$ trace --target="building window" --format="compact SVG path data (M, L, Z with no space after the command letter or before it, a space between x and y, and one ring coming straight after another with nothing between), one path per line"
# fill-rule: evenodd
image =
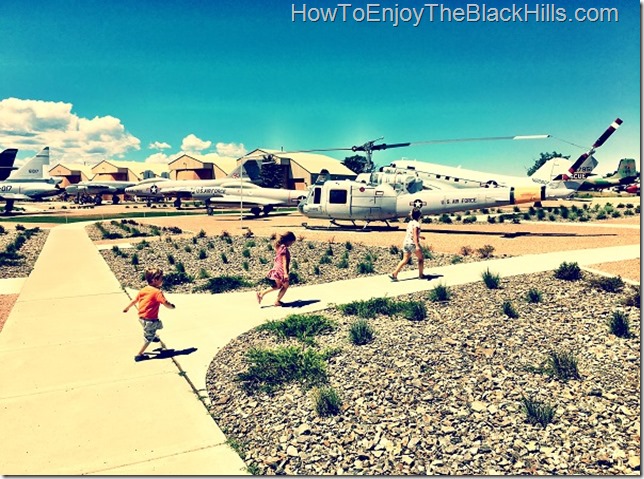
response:
M347 204L347 190L343 189L332 189L329 193L329 204Z

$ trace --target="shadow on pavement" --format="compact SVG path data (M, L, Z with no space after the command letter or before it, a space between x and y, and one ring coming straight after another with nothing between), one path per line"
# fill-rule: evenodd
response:
M314 300L297 300L290 302L282 302L282 307L296 308L300 308L308 305L320 302L319 298Z
M187 355L197 351L197 347L191 347L184 349L179 350L171 349L166 349L158 348L154 349L157 354L148 356L148 359L166 359L181 355Z

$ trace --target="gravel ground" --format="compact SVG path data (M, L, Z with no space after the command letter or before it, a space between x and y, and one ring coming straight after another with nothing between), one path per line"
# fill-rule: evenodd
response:
M212 415L255 473L300 475L345 474L412 475L430 474L487 475L550 474L637 474L640 466L640 310L622 305L625 298L633 293L629 288L621 294L599 293L585 281L568 282L555 279L552 272L507 278L499 290L489 290L481 282L452 289L452 300L441 304L430 302L425 292L403 298L423 301L428 317L421 321L378 315L367 320L377 334L372 344L353 346L348 338L348 326L358 318L330 309L321 313L337 324L333 333L317 337L317 351L336 349L327 365L328 383L341 399L341 412L331 417L320 417L315 410L313 392L292 384L272 393L244 393L234 378L249 367L244 355L252 348L273 348L290 345L264 331L251 330L231 342L214 357L207 375ZM533 370L545 361L551 350L575 353L581 375L579 380L561 381ZM554 420L545 427L529 423L520 406L523 396L552 405ZM607 319L617 310L626 312L634 336L629 339L618 338L608 332ZM529 304L525 298L527 291L536 286L543 295L541 304ZM519 313L518 319L509 319L501 310L502 301L510 301Z

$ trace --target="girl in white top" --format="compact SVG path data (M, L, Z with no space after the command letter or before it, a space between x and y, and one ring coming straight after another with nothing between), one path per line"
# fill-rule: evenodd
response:
M420 240L425 238L420 235L420 221L422 217L421 209L413 209L410 214L411 218L407 226L406 233L402 246L403 250L403 258L389 277L393 281L398 281L397 276L401 269L408 263L412 253L415 252L418 262L418 273L420 280L425 277L423 273L424 261L423 253L420 244Z

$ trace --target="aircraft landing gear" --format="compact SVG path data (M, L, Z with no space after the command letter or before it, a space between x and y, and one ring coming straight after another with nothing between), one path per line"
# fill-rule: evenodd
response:
M261 211L262 210L258 207L252 207L250 210L252 214L256 216L257 218L260 215Z
M120 198L115 194L116 195L112 195L112 202L115 206L116 205L120 202Z
M102 199L101 195L96 195L95 199L94 197L94 202L97 206L102 204Z
M266 217L273 209L273 206L271 205L266 205L263 209L263 211Z
M173 204L178 209L180 209L182 204L181 199L177 197Z
M9 215L13 209L14 205L14 200L11 200L7 199L5 205L3 215Z

